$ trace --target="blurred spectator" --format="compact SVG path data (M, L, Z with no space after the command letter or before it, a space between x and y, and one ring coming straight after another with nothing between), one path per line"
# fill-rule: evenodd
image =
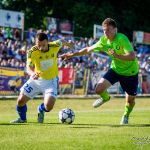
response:
M21 40L21 34L19 30L17 29L15 29L14 34L14 40L18 40L16 41Z
M149 50L147 45L142 45L142 44L137 47L137 53L139 54L143 54L141 55L146 54L150 51Z

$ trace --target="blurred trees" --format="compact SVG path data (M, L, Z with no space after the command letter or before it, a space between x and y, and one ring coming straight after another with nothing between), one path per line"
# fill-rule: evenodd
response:
M54 17L58 18L67 19L74 21L74 30L75 36L90 37L93 33L93 24L100 24L105 18L110 17L114 18L118 24L119 31L125 33L132 39L132 30L140 30L150 32L150 26L149 28L150 20L150 0L123 0L118 2L111 0L81 0L83 1L78 0L74 1L75 0L0 0L0 8L6 9L10 10L21 11L25 13L25 29L30 27L39 28L46 28L44 25L44 18L48 16L50 17Z

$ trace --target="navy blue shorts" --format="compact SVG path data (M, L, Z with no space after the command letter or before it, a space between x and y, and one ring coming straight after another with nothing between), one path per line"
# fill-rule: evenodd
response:
M116 72L111 69L102 77L105 79L109 81L112 85L116 83L116 82L120 82L120 84L124 92L125 91L128 95L132 95L135 96L137 94L138 82L138 73L137 75L129 76L125 76L117 74Z

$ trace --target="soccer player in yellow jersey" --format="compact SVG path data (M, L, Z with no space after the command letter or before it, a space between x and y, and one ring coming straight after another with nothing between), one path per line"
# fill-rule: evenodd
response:
M23 123L27 122L26 115L27 110L27 106L26 104L30 99L34 98L37 94L42 93L43 93L44 97L44 101L43 102L38 108L38 121L39 123L43 123L44 119L44 113L52 110L57 96L58 78L57 54L57 53L63 45L70 47L68 48L73 48L73 43L71 42L67 42L64 40L60 40L54 41L49 43L48 40L47 35L44 33L38 33L36 37L36 45L34 46L28 51L27 56L27 71L30 76L30 79L24 84L20 90L21 91L19 96L17 100L17 104L16 109L18 113L19 117L18 119L11 121L11 123Z
M86 47L74 53L68 53L61 56L62 57L66 60L71 58L75 56L79 56L83 55L88 54L93 51L96 52L104 51L106 53L112 58L111 68L109 70L100 80L97 84L95 91L101 97L93 103L93 107L96 108L100 106L106 102L110 100L110 96L108 92L107 91L108 88L117 82L119 82L123 90L125 91L126 95L126 99L125 110L121 120L120 124L128 124L128 120L129 116L132 111L135 104L135 98L137 93L138 81L138 74L139 68L137 59L132 46L129 40L124 34L120 33L117 32L117 27L116 23L113 19L109 18L107 18L103 21L102 25L104 34L105 35L101 37L97 43L89 47Z

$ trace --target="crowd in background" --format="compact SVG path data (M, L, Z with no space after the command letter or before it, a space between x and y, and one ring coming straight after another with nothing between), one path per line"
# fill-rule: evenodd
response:
M37 30L30 28L28 31L24 32L24 41L21 40L22 36L20 31L18 29L4 28L0 28L0 67L14 67L22 69L25 69L26 63L26 54L27 50L31 48L35 43L35 37L37 33L43 31L41 30ZM89 67L93 71L97 70L102 71L106 71L109 69L111 61L109 57L108 58L106 54L95 54L93 53L87 56L75 57L70 60L64 62L61 58L58 58L58 67L63 67L67 68L68 67L72 67L76 69L76 75L77 81L83 80L84 76L84 70ZM143 93L150 93L150 78L149 80L150 72L150 47L146 45L138 45L134 46L135 51L136 51L139 62L141 78L142 89ZM68 51L77 51L87 46L89 46L97 42L98 40L99 39L89 38L80 38L74 37L71 35L64 35L56 33L51 33L48 31L44 31L48 36L49 41L53 41L59 39L71 40L74 41L75 45L74 44L74 49L71 50L66 47L64 47L60 50L60 54Z

